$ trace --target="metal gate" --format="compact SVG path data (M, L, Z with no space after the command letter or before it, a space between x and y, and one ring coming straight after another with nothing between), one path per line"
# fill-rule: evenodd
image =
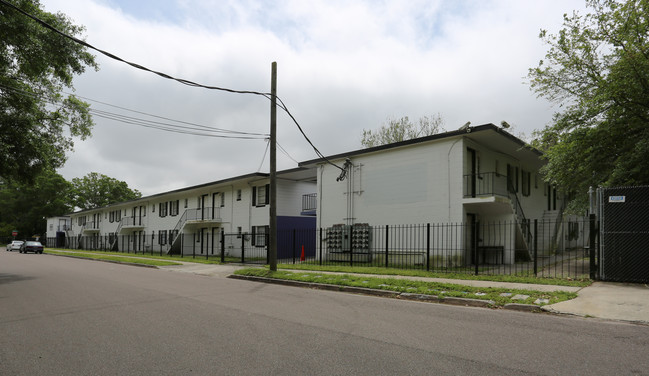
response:
M600 279L607 281L649 283L649 186L602 188L598 189L598 197L600 214Z

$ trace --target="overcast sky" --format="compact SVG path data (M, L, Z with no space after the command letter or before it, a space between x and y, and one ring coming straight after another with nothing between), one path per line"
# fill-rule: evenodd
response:
M583 0L509 1L345 1L125 0L41 0L46 11L66 13L75 23L86 26L86 42L140 65L203 84L241 90L269 92L271 62L278 62L278 94L322 153L328 155L359 149L362 129L376 129L390 117L408 116L412 120L439 113L444 118L446 130L454 130L470 120L473 126L505 120L527 135L549 123L555 108L544 99L537 99L525 81L528 69L536 66L548 48L537 38L541 28L554 32L560 29L563 14L585 9ZM68 180L94 171L122 180L147 195L259 171L268 172L268 154L262 163L267 143L263 139L247 140L212 138L164 132L96 117L92 138L75 142L75 149L60 172ZM97 101L173 119L231 130L263 134L269 131L270 103L266 98L190 87L144 72L97 54L100 71L89 71L75 80L76 94ZM278 142L292 158L278 151L278 169L296 168L297 162L317 157L286 114L278 111ZM140 117L146 117L91 101L94 109Z

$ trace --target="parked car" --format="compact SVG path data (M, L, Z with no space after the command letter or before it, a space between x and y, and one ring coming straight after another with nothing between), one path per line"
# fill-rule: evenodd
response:
M8 244L6 249L7 251L20 250L24 242L23 241L19 241L15 240Z
M42 254L43 252L43 246L40 242L36 241L28 241L23 244L22 245L19 252L22 253L33 252Z

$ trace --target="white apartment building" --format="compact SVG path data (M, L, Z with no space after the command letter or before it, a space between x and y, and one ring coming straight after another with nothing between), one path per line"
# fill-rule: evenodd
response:
M322 228L361 225L377 226L413 224L476 224L501 223L519 222L515 229L501 238L490 236L488 240L471 227L464 228L454 241L461 243L454 246L453 260L448 260L449 264L468 264L468 256L477 240L480 247L494 249L501 254L489 256L499 263L512 263L517 259L530 257L532 243L529 219L558 218L562 202L555 189L544 183L539 171L543 164L541 153L492 123L426 137L330 156L328 160L339 166L344 166L347 171L345 180L338 181L341 171L321 158L300 163L301 168L317 168L317 227Z
M152 251L170 253L218 254L222 233L234 233L241 234L240 238L254 246L264 246L269 224L269 175L264 172L245 175L157 194L100 208L79 211L69 214L71 225L65 234L69 241L76 241L80 247L93 248L97 247L140 252ZM302 168L277 172L277 199L278 231L287 226L315 227L314 213L302 211L303 196L315 193L316 185L314 171ZM227 246L233 254L238 247L233 238Z

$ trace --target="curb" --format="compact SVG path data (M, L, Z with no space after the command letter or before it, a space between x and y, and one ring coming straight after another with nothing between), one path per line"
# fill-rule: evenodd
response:
M487 308L495 306L495 302L491 300L486 300L452 297L439 297L434 295L418 294L409 293L350 286L346 286L316 283L277 279L264 277L239 275L231 274L227 278L275 284L287 286L318 289L323 290L362 294L374 296L385 297L414 301L449 304L452 305Z
M539 312L543 311L543 310L542 306L538 306L534 305L517 303L508 303L503 306L503 310L504 309L523 312Z

